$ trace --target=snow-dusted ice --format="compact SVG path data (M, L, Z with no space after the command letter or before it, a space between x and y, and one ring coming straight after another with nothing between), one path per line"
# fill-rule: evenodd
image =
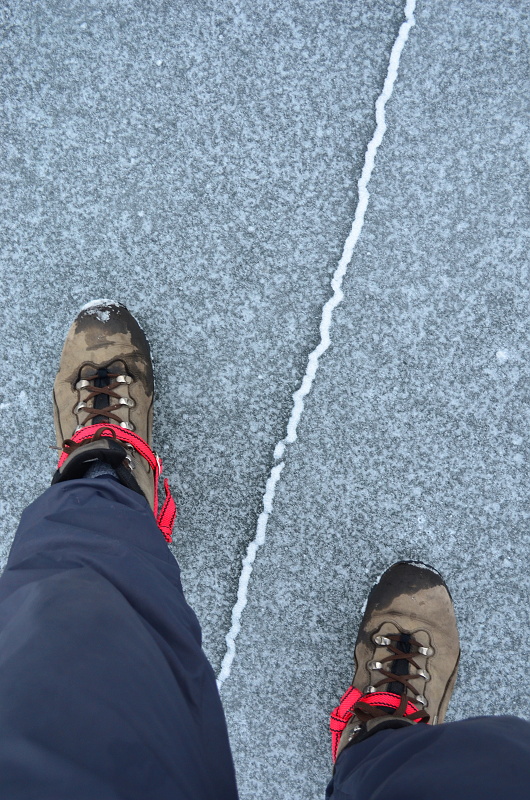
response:
M322 799L331 768L327 716L352 678L354 637L370 586L395 559L408 558L431 565L445 576L455 601L462 642L461 668L449 719L496 712L530 716L523 639L530 622L528 463L530 390L527 165L525 158L526 67L524 3L487 0L374 0L191 4L120 0L114 3L7 0L0 11L0 54L3 96L2 162L0 426L3 437L0 560L3 566L22 510L50 482L55 460L51 392L65 334L79 308L102 296L127 304L149 334L157 376L155 442L180 506L174 546L187 596L203 626L204 647L220 680L243 800Z

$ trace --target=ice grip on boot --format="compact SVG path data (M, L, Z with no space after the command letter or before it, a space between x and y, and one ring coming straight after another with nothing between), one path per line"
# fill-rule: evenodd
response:
M360 701L369 705L397 709L402 699L399 695L388 692L375 692L364 694L351 685L343 695L338 706L331 712L329 725L332 741L331 745L332 751L332 760L335 764L340 740L346 725L355 713L355 706ZM408 715L416 715L419 711L412 702L408 701L405 712Z
M162 460L138 434L114 424L95 424L90 426L84 427L72 435L68 441L76 444L80 444L93 438L99 431L99 436L114 438L130 445L147 461L153 473L154 481L154 513L157 524L167 542L172 543L172 534L177 511L175 502L170 490L168 480L164 478L164 488L165 496L162 507L158 513L158 484L163 468ZM57 467L59 469L68 457L69 453L63 452L59 459Z

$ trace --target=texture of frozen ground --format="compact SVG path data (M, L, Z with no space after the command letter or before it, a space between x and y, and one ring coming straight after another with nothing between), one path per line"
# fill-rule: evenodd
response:
M103 295L126 302L148 331L157 367L159 399L155 435L181 510L174 544L187 594L203 625L205 650L219 671L245 549L254 536L263 493L310 352L318 343L321 312L357 206L357 183L375 126L374 108L404 13L404 2L388 0L168 3L6 0L0 7L2 119L0 424L3 437L0 558L5 559L22 507L48 485L54 462L50 393L64 335L79 305ZM288 447L264 546L258 553L231 674L222 688L243 800L321 799L330 770L327 714L351 678L352 646L362 602L374 578L398 557L421 559L439 568L453 590L464 656L449 718L505 712L530 717L526 685L530 541L527 493L530 389L527 163L526 139L527 87L524 3L486 0L419 0L387 113L387 127L369 187L370 203L331 327L331 347L323 356L293 444Z

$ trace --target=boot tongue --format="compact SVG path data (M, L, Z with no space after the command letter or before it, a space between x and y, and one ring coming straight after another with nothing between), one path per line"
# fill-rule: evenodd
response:
M409 669L410 665L407 659L395 659L392 663L389 671L395 675L406 676L409 674ZM403 633L395 644L395 648L406 654L411 653L411 646L410 642L411 638L410 634ZM387 691L395 694L402 695L405 691L403 684L397 681L392 681L387 686Z
M104 367L97 369L97 376L94 380L94 385L99 388L103 388L109 385L110 381L108 376L109 370ZM94 409L102 409L108 407L110 404L110 399L109 395L99 394L94 399ZM93 423L96 424L108 422L108 419L104 416L98 416L93 418Z

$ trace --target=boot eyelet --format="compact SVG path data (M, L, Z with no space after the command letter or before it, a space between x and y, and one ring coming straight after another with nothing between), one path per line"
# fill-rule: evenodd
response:
M88 407L86 402L82 401L76 405L74 409L74 413L77 414L83 409L85 409Z
M132 383L132 379L130 376L126 375L118 375L115 380L119 384L130 384Z
M430 674L424 669L419 669L416 674L422 677L425 681L429 681L431 678Z
M414 698L413 702L416 702L421 704L425 707L429 704L426 698L422 695L418 695Z
M134 426L132 423L126 422L125 421L120 423L120 427L124 428L131 431L134 431Z
M373 686L369 685L365 687L363 691L363 694L367 694L372 693L376 691L376 688Z
M367 668L370 670L378 670L382 668L383 666L382 662L378 661L372 661L374 660L367 662Z
M373 642L378 645L383 646L381 645L387 646L391 644L391 640L387 637L380 635L374 635L372 638Z
M362 725L355 725L351 731L351 732L348 738L348 742L350 742L358 732L362 729Z
M135 401L129 398L123 397L121 397L118 402L118 405L122 405L130 407L134 407L135 405Z
M423 647L423 646L418 648L418 651L420 654L428 657L433 655L435 653L434 652L433 648L429 647Z
M81 379L75 384L75 388L78 390L85 388L91 385L89 381L85 379Z

